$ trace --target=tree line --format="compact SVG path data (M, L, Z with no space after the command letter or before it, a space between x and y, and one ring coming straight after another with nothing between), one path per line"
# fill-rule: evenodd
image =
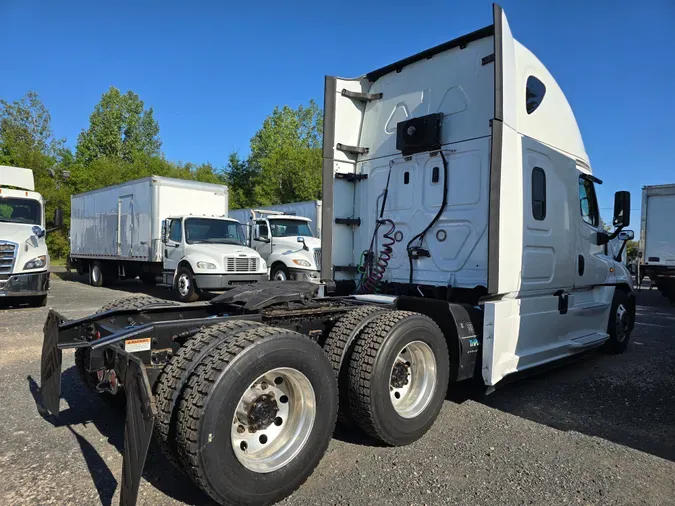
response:
M89 117L89 126L81 131L74 148L68 147L65 139L56 138L51 126L51 114L36 92L29 91L21 99L11 102L0 98L0 164L33 169L37 189L47 201L46 214L49 220L56 208L64 209L65 227L49 235L47 240L51 255L55 258L66 257L69 251L70 195L153 175L229 185L230 209L321 199L321 154L323 113L314 101L294 109L288 106L275 107L251 139L249 156L243 158L236 151L229 154L226 166L218 167L209 163L173 162L163 155L159 126L152 107L147 107L137 94L112 87L104 93Z

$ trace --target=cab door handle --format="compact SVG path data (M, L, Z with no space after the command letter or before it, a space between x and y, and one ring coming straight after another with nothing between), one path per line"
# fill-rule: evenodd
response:
M578 273L581 277L584 273L585 269L585 260L584 256L580 254L579 256L578 254Z

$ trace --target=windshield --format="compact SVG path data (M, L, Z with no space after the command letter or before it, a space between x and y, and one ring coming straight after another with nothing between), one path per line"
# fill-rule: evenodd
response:
M0 222L6 222L27 224L40 225L41 221L41 206L39 202L31 199L15 198L0 198Z
M244 245L245 241L242 228L239 222L202 218L190 218L185 220L185 228L186 240L188 244L212 243L217 244L231 244Z
M313 235L308 222L304 221L289 219L271 219L269 220L272 236L275 237L281 237L302 236L313 237Z

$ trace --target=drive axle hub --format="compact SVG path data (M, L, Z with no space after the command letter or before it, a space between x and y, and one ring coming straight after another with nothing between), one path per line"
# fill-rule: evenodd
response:
M396 362L393 367L391 377L390 383L393 388L401 388L408 383L409 371L409 367L406 363L402 362Z
M248 411L248 425L250 429L257 430L265 429L274 422L279 409L276 401L273 395L265 394L258 397L252 402Z

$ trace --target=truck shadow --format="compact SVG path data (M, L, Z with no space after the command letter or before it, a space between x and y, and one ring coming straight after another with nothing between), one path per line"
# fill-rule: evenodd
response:
M93 424L97 430L121 454L124 449L124 413L96 398L83 386L74 366L62 373L62 395L69 407L61 412L58 418L46 412L42 406L39 384L31 377L27 378L29 389L34 399L38 411L43 418L55 427L66 427L75 437L80 447L93 482L103 506L110 506L119 482L95 447L74 428L79 425ZM173 466L163 453L153 438L148 454L142 477L158 490L177 501L196 506L216 505L213 501L205 494L185 475Z
M484 396L477 391L467 398L479 402L489 407L563 431L575 431L586 435L600 438L675 462L675 344L675 310L654 291L650 294L638 294L637 323L626 352L619 355L610 355L597 351L509 378L490 395ZM458 393L448 396L451 401L463 403L462 395Z
M119 280L112 284L105 285L105 289L123 292L120 297L130 294L135 294L148 295L162 299L178 301L177 293L167 285L147 285L138 279ZM88 275L79 275L74 271L69 272L63 271L61 272L54 272L53 275L64 281L80 283L88 285ZM208 300L216 296L214 293L205 292L200 296L200 300Z

